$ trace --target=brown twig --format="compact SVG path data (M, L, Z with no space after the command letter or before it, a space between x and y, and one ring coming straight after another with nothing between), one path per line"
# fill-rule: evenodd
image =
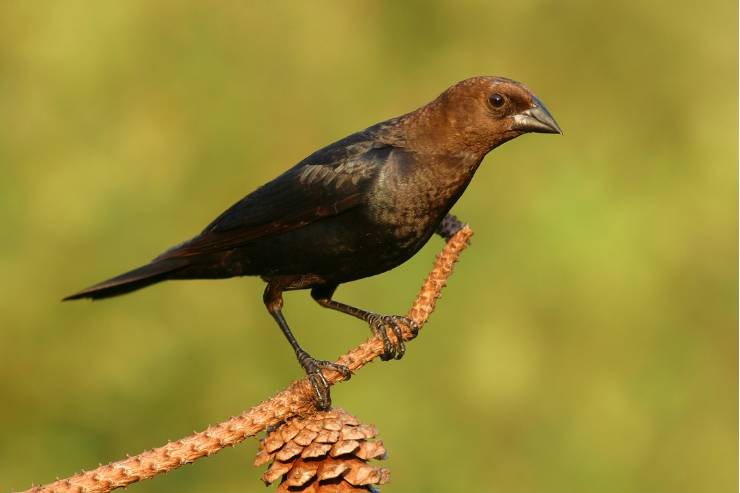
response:
M23 493L104 493L172 470L202 457L214 454L227 446L234 446L246 438L254 436L266 428L294 416L312 412L314 406L311 388L306 378L292 383L288 388L240 415L179 440L125 459L42 486L33 487ZM473 232L467 225L451 236L432 268L407 316L421 328L431 314L460 254L466 247ZM355 371L379 356L383 350L383 344L378 336L371 338L338 359L337 363L344 365ZM327 380L333 384L341 380L341 375L335 372L326 372ZM404 327L404 340L411 340L414 336L408 327Z

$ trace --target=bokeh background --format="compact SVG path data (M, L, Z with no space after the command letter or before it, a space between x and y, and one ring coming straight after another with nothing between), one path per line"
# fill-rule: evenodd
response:
M737 491L737 254L737 6L734 2L649 0L638 2L545 1L179 2L175 1L70 2L3 2L0 8L0 433L0 490L22 489L142 451L238 413L280 389L301 373L285 341L261 304L262 282L255 278L171 283L102 303L59 303L64 295L140 264L199 230L226 207L317 148L361 128L424 104L453 82L477 74L499 74L525 81L547 105L565 131L565 136L527 135L491 153L454 211L477 231L429 325L401 363L373 364L333 392L335 403L378 426L390 452L391 492L501 491L514 492ZM171 474L130 487L135 492L265 491L251 462L257 445L253 440ZM288 294L286 315L306 349L331 359L369 335L364 324L317 307L304 292ZM383 312L405 312L442 242L436 238L412 260L393 272L339 288L338 299Z

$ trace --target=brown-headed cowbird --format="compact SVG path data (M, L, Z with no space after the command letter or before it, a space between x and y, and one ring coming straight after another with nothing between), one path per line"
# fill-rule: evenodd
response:
M350 378L347 368L313 358L300 347L281 312L284 290L311 289L311 295L320 305L363 319L384 341L384 359L399 358L405 353L399 323L414 324L404 317L377 314L335 301L332 296L338 285L392 269L412 257L439 228L442 234L450 225L441 223L466 188L485 155L498 146L527 132L562 133L545 106L521 83L501 77L473 77L451 86L432 102L410 113L381 122L318 150L287 171L234 204L195 237L168 250L148 264L68 296L65 300L84 298L99 299L123 294L166 280L223 278L256 275L267 282L263 301L291 345L313 385L319 409L330 406L330 394L321 368L333 368ZM393 342L386 330L394 332Z

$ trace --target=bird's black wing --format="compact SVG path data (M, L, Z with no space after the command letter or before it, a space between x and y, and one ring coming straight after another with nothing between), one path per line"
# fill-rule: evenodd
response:
M388 157L397 148L375 140L372 128L345 138L314 153L275 179L259 188L239 201L219 216L196 237L160 255L160 259L198 255L222 251L238 247L258 238L301 227L316 221L342 213L363 203L370 187Z

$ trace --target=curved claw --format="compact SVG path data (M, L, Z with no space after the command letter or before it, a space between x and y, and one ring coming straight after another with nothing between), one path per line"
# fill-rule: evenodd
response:
M387 333L385 323L383 319L385 317L378 315L372 315L368 322L373 333L380 336L382 340L384 348L384 352L380 356L382 361L387 361L394 358L396 352L394 346Z
M415 337L418 335L420 328L416 321L412 319L405 317L401 317L404 318L404 319L411 331L413 336Z
M324 368L336 371L341 374L344 380L350 380L352 373L346 366L323 360L317 360L309 356L302 358L301 363L306 372L314 392L314 396L316 401L316 405L319 410L327 410L331 408L330 385L322 371Z
M395 352L394 359L399 360L404 356L406 349L405 343L403 340L403 332L396 319L399 317L391 316L388 319L389 324L395 336L396 340Z
M317 360L316 363L322 369L326 368L337 372L341 374L344 381L351 380L352 373L350 369L346 366L323 360Z
M406 317L394 315L377 315L373 314L370 318L369 322L370 326L374 333L380 336L384 345L384 351L380 358L384 361L392 359L400 359L405 355L406 347L403 338L403 330L399 324L399 322L408 326L415 336L418 332L418 325L412 320ZM386 329L391 329L395 337L395 341L391 340Z
M331 398L328 383L319 369L315 372L309 373L307 374L313 390L317 409L322 411L330 409L331 405Z

